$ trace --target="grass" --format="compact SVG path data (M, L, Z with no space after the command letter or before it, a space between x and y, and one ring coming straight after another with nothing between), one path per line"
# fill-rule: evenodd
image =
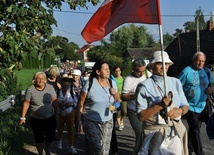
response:
M22 70L17 71L19 70L15 70L16 74L18 78L18 83L21 87L21 90L25 90L30 86L33 84L31 82L33 77L36 72L41 71L41 69L20 69Z

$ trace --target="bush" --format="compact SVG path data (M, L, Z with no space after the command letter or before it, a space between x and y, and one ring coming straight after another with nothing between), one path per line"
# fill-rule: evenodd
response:
M17 103L17 105L1 114L0 117L0 127L1 125L0 131L1 135L0 136L0 155L19 154L23 154L23 148L27 139L23 137L29 137L23 135L30 134L30 131L26 128L22 126L19 125L19 117L21 113L21 108L20 103Z
M23 142L22 143L24 131L27 130L18 124L19 118L21 112L20 109L21 107L20 104L18 109L18 104L17 106L7 110L0 114L0 127L1 125L0 132L0 155L4 155L13 154L14 150L16 150L16 152L21 152L23 148L24 143ZM16 95L20 94L20 87L18 86L18 82L17 77L14 72L9 69L2 69L0 72L0 101L2 101L6 99L8 95Z
M18 80L16 75L15 72L14 72L9 69L2 69L0 72L0 101L1 101L7 98L7 96L12 95L18 95L20 92L20 87L18 85Z
M0 82L0 101L2 101L6 99L7 97L7 93L5 84L2 82Z

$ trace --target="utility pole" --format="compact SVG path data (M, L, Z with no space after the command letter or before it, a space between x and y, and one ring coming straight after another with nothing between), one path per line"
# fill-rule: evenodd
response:
M196 41L197 51L196 52L200 51L200 35L199 31L200 33L199 26L199 15L197 15L196 18Z

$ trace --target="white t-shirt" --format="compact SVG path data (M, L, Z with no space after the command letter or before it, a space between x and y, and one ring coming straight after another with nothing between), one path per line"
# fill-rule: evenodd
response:
M152 75L152 73L148 71L147 72L148 76L147 78L145 73L144 75L140 77L136 77L131 74L129 75L125 78L122 90L122 94L134 94L137 86L141 81L143 81ZM127 107L132 110L135 111L136 111L136 106L135 99L128 101L127 102Z

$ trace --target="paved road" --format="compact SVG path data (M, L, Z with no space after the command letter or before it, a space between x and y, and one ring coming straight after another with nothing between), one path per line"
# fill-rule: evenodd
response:
M134 140L135 142L134 132L131 127L129 123L128 118L126 118L124 122L125 127L123 131L116 131L118 143L118 147L119 151L118 154L121 155L131 155L133 147L134 147ZM51 153L52 151L53 155L66 155L68 154L66 150L68 149L66 148L67 144L66 134L65 132L64 137L63 150L60 150L60 151L55 148L56 144L56 142L55 141L51 148ZM77 155L84 155L84 135L83 135L79 138L75 138L75 144L74 144L77 149L78 152Z
M134 133L129 123L128 118L126 118L124 122L125 126L124 130L122 131L116 131L117 135L118 143L119 150L118 155L131 155L134 144L134 142L135 138ZM205 124L204 123L201 129L201 133L204 147L205 155L214 155L214 141L209 141L208 137L207 137L205 128ZM66 136L67 134L65 130L63 137L64 135L63 144L63 150L58 150L55 148L56 144L56 142L53 143L51 147L51 151L52 155L68 155L67 150L67 141ZM78 152L77 155L84 155L84 135L83 135L79 138L75 138L75 147L76 147ZM31 149L28 150L26 154L27 155L35 155L36 151L35 147L32 147L31 145ZM186 126L186 123L184 119L184 123ZM187 127L188 129L188 126Z

